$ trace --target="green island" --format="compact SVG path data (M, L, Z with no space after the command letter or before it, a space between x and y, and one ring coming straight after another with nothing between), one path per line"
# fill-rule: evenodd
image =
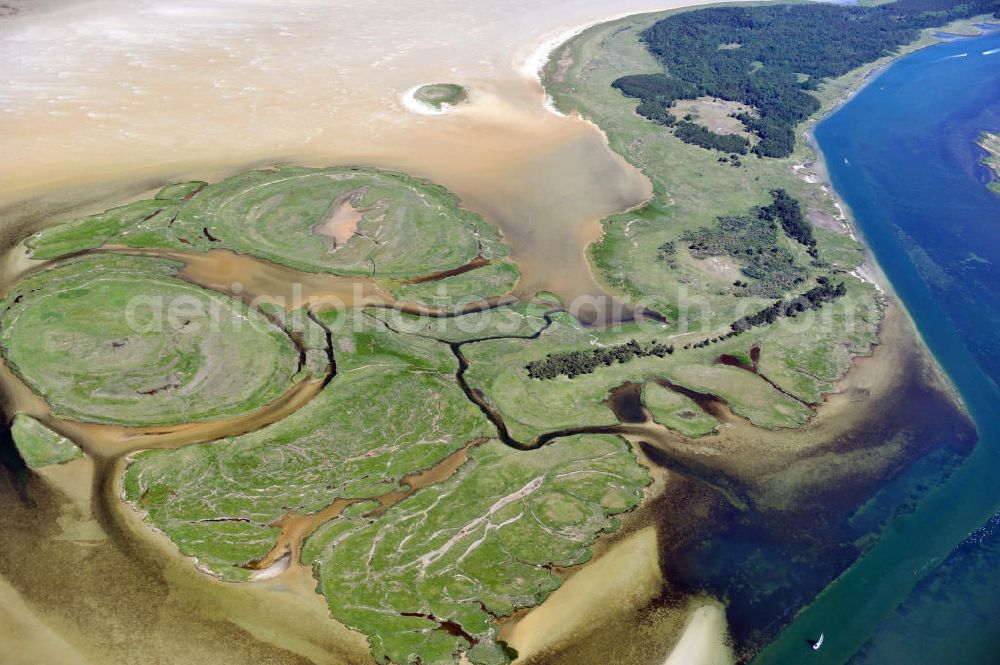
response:
M505 293L513 287L519 275L516 265L505 259L508 250L500 240L497 228L484 222L481 217L460 207L457 198L442 188L401 173L362 167L315 169L284 165L245 173L211 185L199 182L170 185L151 199L136 202L60 226L48 228L26 241L33 258L52 259L104 247L205 252L219 249L245 254L302 271L375 278L389 290L407 297L421 297L427 290L422 281L434 277L450 276L464 284L454 292L479 298ZM488 275L471 283L466 273L482 270ZM487 285L490 292L476 291Z
M213 440L131 454L122 482L122 496L203 570L229 582L252 582L300 565L310 568L335 620L364 633L379 663L508 664L517 654L499 638L504 618L540 604L560 586L565 569L587 563L599 536L618 530L650 493L655 468L668 468L667 483L693 483L731 514L771 516L813 511L815 489L855 474L862 499L873 481L900 468L902 442L849 450L841 462L829 463L839 431L809 429L854 362L876 345L887 302L872 282L861 277L862 246L850 235L831 191L812 177L813 154L794 134L904 44L916 44L922 28L982 13L982 5L906 0L884 9L808 5L716 8L633 17L593 27L554 51L543 80L558 109L582 113L606 131L610 145L650 178L655 194L643 207L603 220L604 236L588 250L596 275L614 295L644 303L661 317L597 328L580 324L551 293L529 302L497 301L520 277L498 230L439 186L403 174L362 167L314 169L286 166L252 171L215 183L170 184L153 197L37 233L26 242L32 258L46 260L3 298L0 349L16 374L62 418L133 426L217 419L263 409L297 381L321 381L317 395L279 422ZM432 315L378 307L293 311L251 306L182 272L184 254L224 249L305 272L374 279L398 298L436 305L490 298L481 307ZM80 451L36 421L18 415L14 435L26 460L34 466L73 459ZM818 66L829 53L801 39L780 62L759 34L795 35L828 24L826 47L846 21L853 25L842 48L858 54ZM695 41L681 50L729 63L722 81L669 55L678 39ZM435 84L426 103L456 104L461 87ZM717 116L720 98L743 128L698 125ZM686 102L682 122L667 110ZM768 29L745 30L747 15Z
M261 314L224 295L191 284L175 277L179 264L155 258L95 255L70 259L28 276L0 302L0 345L10 367L35 391L45 396L56 415L87 421L132 425L176 423L224 417L252 411L279 397L296 379L301 367L299 350L286 333Z
M82 457L83 453L73 442L51 430L32 417L18 413L11 424L11 432L15 443L22 457L29 466L38 468L54 464L62 464Z
M493 440L472 451L468 461L454 478L429 488L386 512L380 520L357 519L334 525L310 539L323 592L333 600L334 616L370 635L376 656L387 654L395 663L416 653L424 663L453 663L456 651L464 650L471 661L479 663L506 663L512 654L496 641L497 631L491 617L508 615L517 609L537 605L561 583L551 568L577 565L590 559L589 546L602 530L614 527L608 515L625 511L638 504L648 477L625 443L608 436L577 436L534 451L520 452Z
M992 171L993 179L987 186L992 190L1000 195L1000 134L987 132L983 132L977 144L989 153L983 158L982 163Z
M463 391L458 378L461 366L449 343L418 333L398 333L373 313L327 312L318 317L333 332L338 375L312 402L282 421L254 433L174 451L149 451L136 455L125 476L125 496L201 565L227 580L247 580L279 540L282 516L316 514L338 501L362 504L374 500L389 508L341 515L325 523L304 543L300 563L312 566L336 618L370 636L375 655L403 663L415 652L425 663L450 662L451 654L464 649L479 662L506 662L491 618L537 604L559 584L549 567L574 565L588 559L590 543L602 529L613 528L612 515L635 507L649 478L625 443L608 436L577 436L525 453L493 439L497 430ZM463 448L473 448L455 474L394 505L385 501L404 487L408 476L430 468ZM528 331L537 327L538 312L510 311L503 321L514 319ZM438 629L443 621L462 626L462 635ZM417 559L426 560L426 566L403 565Z
M420 339L406 340L391 332L369 315L333 312L322 315L323 324L333 326L338 319L355 331L334 339L338 375L315 399L292 415L263 430L207 445L190 446L179 451L151 451L138 454L125 477L125 495L149 512L149 518L175 539L182 550L227 579L248 579L251 573L240 566L264 556L274 544L277 531L272 525L287 511L305 514L318 512L335 499L372 499L398 489L404 476L429 467L475 439L491 435L490 429L462 393L454 379L455 361L445 346ZM232 530L224 536L218 529Z
M657 423L676 431L689 438L696 438L714 432L719 426L719 422L701 409L695 401L683 394L672 390L656 382L650 382L644 385L642 392L642 401Z
M413 96L416 101L438 111L445 111L467 100L468 96L467 90L461 85L450 83L424 84L414 91Z

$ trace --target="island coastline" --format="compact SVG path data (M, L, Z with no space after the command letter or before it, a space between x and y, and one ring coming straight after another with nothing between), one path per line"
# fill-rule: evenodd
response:
M991 172L992 179L986 186L999 195L1000 195L1000 134L984 131L981 135L978 144L987 153L980 162Z
M886 317L902 317L904 325L893 324L891 333L884 324L879 327L879 344L870 355L855 356L850 368L841 379L842 385L850 385L854 376L860 372L859 363L880 362L872 357L882 355L881 349L896 347L900 343L912 345L918 355L925 359L926 368L934 377L933 381L968 418L968 411L952 383L928 349L905 306L895 293L874 255L864 243L863 235L849 207L839 196L831 184L823 154L813 137L813 129L827 117L848 102L896 61L920 49L945 40L938 36L939 29L927 29L919 40L876 62L867 64L834 81L840 89L839 95L825 99L822 110L810 119L806 125L797 129L807 148L807 158L801 163L807 172L795 174L807 182L813 182L828 191L849 234L864 246L864 259L854 271L855 276L874 285L887 301ZM610 146L617 152L606 130L578 108L561 108L558 95L553 95L549 82L562 61L570 61L574 41L587 39L587 30L604 31L612 23L624 24L650 14L660 17L678 11L698 10L698 6L683 9L648 13L644 12L630 13L624 17L617 16L570 31L562 43L547 45L547 60L540 68L539 79L545 92L545 107L555 113L575 116L596 126ZM983 16L952 23L947 29L975 35L983 33L977 25L984 22ZM591 269L599 283L611 293L621 293L614 284L609 283L590 259ZM724 621L717 637L720 641L728 638ZM678 635L674 649L681 648L682 635ZM707 648L699 656L707 659L711 655ZM588 259L593 248L599 240L588 247ZM642 166L632 163L646 174ZM602 239L606 232L602 222ZM667 655L669 663L674 653ZM908 336L912 341L902 342ZM805 180L811 176L817 180Z

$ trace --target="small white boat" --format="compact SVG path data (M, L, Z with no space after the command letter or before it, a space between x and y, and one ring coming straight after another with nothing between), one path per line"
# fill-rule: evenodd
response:
M819 650L823 644L824 640L824 635L822 632L820 636L813 644L812 647L813 650Z

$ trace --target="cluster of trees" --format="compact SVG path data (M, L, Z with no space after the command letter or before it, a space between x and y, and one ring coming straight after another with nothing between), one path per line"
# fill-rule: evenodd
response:
M839 76L886 55L915 40L922 29L986 13L1000 17L1000 0L901 0L875 6L851 6L820 4L715 7L675 14L661 20L643 32L641 38L666 69L665 73L619 77L613 85L625 94L642 100L637 111L651 118L671 116L667 110L675 100L707 95L745 104L756 109L756 114L743 113L736 117L760 139L752 151L764 157L787 157L795 147L795 126L820 109L819 101L811 93L823 79ZM682 140L705 140L705 135L684 129Z
M680 239L687 242L690 253L696 258L725 255L731 256L741 263L743 273L757 281L751 282L737 280L733 284L736 295L775 298L805 280L806 270L797 265L791 252L778 244L777 223L791 237L807 247L810 256L817 257L816 244L811 225L804 217L798 202L781 189L775 189L771 191L773 202L767 206L755 208L750 215L718 217L716 228L703 227L683 234Z
M655 340L644 346L633 339L626 343L602 348L592 348L580 351L550 353L543 359L530 362L526 367L530 378L539 379L549 379L564 375L572 379L579 375L591 373L600 367L606 367L616 363L624 364L635 358L653 356L662 358L675 352L673 345L660 344Z
M675 136L687 143L699 146L703 148L744 155L748 152L750 144L749 140L742 136L734 134L718 134L703 126L687 120L676 122Z
M787 235L808 248L808 253L815 259L818 255L812 226L804 217L799 202L782 189L771 189L770 193L774 202L768 206L761 208L761 214L772 220L776 219L781 224L782 228Z
M652 121L665 126L673 126L678 119L669 110L678 99L695 99L698 94L698 88L677 78L663 74L624 75L611 84L626 96L640 99L636 112Z
M611 85L627 96L642 99L661 99L670 104L679 99L695 99L699 94L699 87L673 76L662 74L653 74L627 75L615 80Z
M667 105L658 100L652 99L643 99L636 108L636 112L650 120L659 124L670 127L676 123L677 119L668 109Z
M668 241L657 247L657 262L666 263L672 269L676 269L676 243L673 241Z
M832 302L846 294L846 286L842 281L835 286L825 277L817 278L819 285L797 297L790 300L779 300L754 314L742 318L731 324L731 334L744 332L754 327L773 323L777 318L782 317L796 316L798 313L813 309L818 309L824 302Z
M725 255L731 256L741 263L743 273L756 280L737 287L736 296L776 297L804 280L806 271L796 264L791 253L777 244L776 226L773 221L757 216L727 216L718 218L718 228L701 228L681 235L693 257L698 258Z
M563 375L571 379L577 376L594 372L597 368L610 366L615 363L624 364L636 358L655 356L661 358L674 354L674 346L663 344L653 340L645 346L632 339L626 343L614 346L576 351L550 353L543 359L530 362L525 367L531 379L551 379ZM683 345L683 350L698 349L738 336L754 327L772 323L779 317L793 317L802 312L820 308L824 303L832 302L846 294L846 285L842 282L835 285L827 277L817 277L818 286L794 298L787 300L778 300L755 314L743 317L732 323L728 332Z
M686 344L683 348L683 350L704 348L712 344L732 338L742 333L742 331L730 330L729 332L719 336L704 339L697 342Z
M762 310L752 315L741 318L731 324L728 333L684 345L683 350L702 348L740 335L754 327L772 323L780 316L793 317L801 312L820 308L824 302L832 302L846 294L846 287L843 281L834 286L827 277L818 277L817 281L819 285L800 295L789 300L778 300Z
M744 155L749 151L750 141L743 136L718 134L701 125L695 124L689 114L680 122L670 110L679 99L695 99L702 93L700 88L675 77L663 74L624 75L611 84L626 96L641 99L635 111L647 119L662 125L675 128L675 135L684 142L705 148Z

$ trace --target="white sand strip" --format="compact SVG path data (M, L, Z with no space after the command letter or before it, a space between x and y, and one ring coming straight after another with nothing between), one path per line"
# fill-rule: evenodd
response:
M698 607L692 613L678 643L668 656L663 665L732 665L734 661L733 653L725 641L727 630L725 611L722 606L712 604Z

